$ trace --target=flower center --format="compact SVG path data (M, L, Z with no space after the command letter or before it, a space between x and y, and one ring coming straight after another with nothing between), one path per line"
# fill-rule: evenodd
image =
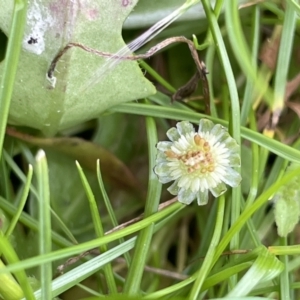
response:
M211 148L208 142L204 139L199 136L197 133L194 137L194 143L184 154L180 155L176 154L171 150L166 151L166 156L170 158L175 158L182 162L185 166L188 173L193 173L191 172L199 171L203 174L209 173L215 171L215 162L212 156Z

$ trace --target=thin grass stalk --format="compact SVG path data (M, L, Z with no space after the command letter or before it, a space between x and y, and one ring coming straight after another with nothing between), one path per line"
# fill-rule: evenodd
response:
M222 230L224 214L225 206L225 199L224 195L218 198L218 207L217 212L214 232L207 252L203 263L200 269L197 273L197 277L194 283L188 298L190 300L194 300L198 299L199 294L201 290L203 284L213 266L213 262L215 251L220 239Z
M247 207L253 203L257 195L258 188L259 182L259 173L258 173L260 161L259 152L259 148L257 144L252 142L251 146L252 160L252 176L251 181L250 188L246 202L246 206L244 207ZM257 132L257 128L256 123L254 112L251 112L250 117L250 126L253 131Z
M214 118L203 114L187 111L180 110L176 108L166 107L159 107L152 105L142 104L128 103L126 104L121 104L114 108L109 111L113 112L121 112L131 114L135 114L155 117L160 118L166 118L174 120L186 120L193 123L198 124L200 118L206 118L212 120L214 123L218 123L228 128L228 121L223 120ZM255 132L245 127L241 127L241 136L251 142L257 143L258 145L263 147L267 149L273 153L290 161L300 163L300 151L294 148L284 144L276 140L268 138L257 132Z
M135 295L139 293L140 289L140 285L147 256L152 238L154 227L154 222L146 228L141 231L138 236L132 261L125 283L124 288L124 293L131 295ZM162 185L159 183L158 179L154 173L153 169L155 165L156 153L155 146L157 142L157 133L155 123L153 119L147 116L146 120L146 124L148 143L149 170L148 181L148 188L144 216L148 217L152 215L157 212L160 198Z
M168 90L169 92L174 93L176 92L176 89L167 81L160 75L150 66L145 61L141 60L139 63L140 67L144 69L148 74L152 76L155 80L156 81Z
M23 292L20 286L15 279L12 274L8 273L3 273L5 274L1 274L0 279L1 284L0 289L0 295L6 300L12 300L19 299L23 296ZM4 271L6 267L2 260L0 260L0 269L4 269Z
M14 276L18 282L9 280L4 282L2 280L5 278L1 278L2 288L8 289L9 287L7 298L8 300L12 300L19 299L24 296L25 296L27 300L35 300L32 289L26 274L23 267L13 272ZM6 237L0 234L0 248L5 259L8 265L5 268L1 260L0 263L2 266L0 269L0 276L10 273L9 269L10 265L20 262L18 257L13 247ZM6 279L10 279L8 276ZM1 294L3 291L1 289ZM13 279L15 278L10 278Z
M65 292L79 283L96 273L103 268L113 260L117 258L121 255L131 250L134 246L136 240L136 236L119 245L85 262L80 265L56 278L52 282L52 286L53 296L56 297ZM34 294L37 300L44 300L44 298L41 298L41 290L37 290ZM112 299L117 299L119 295L112 295Z
M83 252L115 241L121 238L134 233L148 226L153 223L163 220L170 215L183 209L186 206L178 202L176 202L160 211L134 224L120 230L112 233L101 238L98 238L78 245L72 246L67 249L62 249L54 251L51 253L39 256L39 260L35 257L23 260L23 261L13 265L8 266L8 271L13 271L25 268L30 268L39 265L41 261L45 262L49 262L79 254ZM1 275L1 269L0 272Z
M13 202L13 197L12 192L10 186L10 182L9 175L10 171L9 166L6 165L5 159L0 159L0 166L1 172L0 172L2 180L1 179L2 194L9 202Z
M298 15L300 14L300 7L296 0L288 0L286 1L290 3L289 4Z
M7 163L17 176L25 185L26 182L26 177L25 175L20 168L16 163L9 155L4 149L3 154L3 156L5 159ZM77 241L72 233L64 223L62 220L50 206L51 213L53 216L56 223L58 223L61 229L66 235L73 243L73 244L77 244ZM37 199L38 197L38 192L36 188L32 183L30 186L30 191Z
M287 174L280 180L274 184L266 191L259 196L254 203L243 211L240 216L238 220L234 223L226 234L221 240L215 255L215 260L217 260L222 253L230 242L231 238L233 237L235 233L241 229L247 221L260 207L266 203L269 199L280 187L284 185L288 182L295 176L300 175L300 168L298 168Z
M209 72L209 74L207 75L209 87L210 95L210 109L212 117L216 118L220 117L218 115L218 112L216 108L214 94L213 83L213 79L214 75L213 72ZM206 55L206 65L208 70L213 70L213 68L215 57L215 45L211 45L207 50Z
M109 215L110 219L112 223L113 227L117 227L119 225L110 200L106 192L104 184L102 178L100 166L100 161L98 158L97 163L97 177L98 183L104 202L105 205ZM125 261L126 259L127 266L129 266L131 262L131 258L129 253L127 251L124 255ZM126 241L122 238L119 239L120 244L125 242Z
M284 255L280 257L280 261L284 264L285 267L283 271L280 275L280 299L291 299L290 286L290 278L288 267L289 260L288 255ZM280 238L280 245L283 246L287 246L288 244L288 242L287 237L284 237Z
M284 20L277 61L275 77L274 82L274 100L271 107L273 114L273 119L276 125L278 120L285 105L285 97L286 85L288 78L288 71L289 69L294 38L295 33L296 19L296 13L294 7L290 1L288 1L287 4Z
M45 153L43 150L39 150L36 157L36 170L38 190L39 220L39 254L41 255L50 254L52 249L51 228L50 198L50 194L49 177L48 172L49 172ZM51 283L52 279L52 266L51 262L45 262L40 265L40 280L41 284L42 296L45 299L52 299Z
M206 284L208 280L217 281L216 284L220 283L225 280L243 270L248 266L253 264L253 261L249 265L242 265L244 262L255 260L259 253L256 249L251 252L245 255L241 261L238 258L238 262L229 262L228 268L223 268L226 270L220 270L220 272L215 274L210 277L208 277L203 286L201 291L205 291L209 286ZM190 276L185 280L166 288L148 295L144 296L144 299L157 299L178 291L194 282L197 277L198 271ZM227 287L228 283L225 283L226 288ZM241 264L242 266L239 267L240 262ZM231 268L234 266L236 268Z
M31 230L37 232L38 232L38 227L39 225L37 220L32 218L31 216L24 212L22 212L18 220L19 222L27 227ZM0 208L4 210L5 212L11 216L13 216L18 213L16 212L19 210L5 199L0 196ZM72 243L57 233L53 231L51 231L52 241L56 244L61 247L68 247L73 245Z
M95 198L91 188L83 171L81 167L77 161L76 162L77 170L78 170L82 184L84 188L86 195L88 199L91 213L95 231L98 238L100 238L104 236L104 232L99 212ZM109 263L104 266L104 272L107 283L109 290L110 293L115 294L118 292L115 280L114 281L114 276L112 267L110 263ZM107 251L107 245L104 244L99 247L100 253L103 253Z
M9 110L17 69L21 47L26 16L27 8L27 1L21 0L15 0L11 30L6 52L3 69L2 78L0 85L0 160L1 158L6 126L8 118Z
M253 7L252 26L251 25L252 31L252 35L251 42L252 40L251 59L251 63L252 67L256 72L256 67L259 45L259 40L260 34L259 36L260 24L260 7L257 5ZM241 125L245 126L247 122L249 117L249 113L252 107L253 101L253 91L255 86L253 78L249 77L247 77L246 87L244 92L243 101L241 109Z
M9 237L12 233L15 228L16 225L19 220L23 210L28 196L32 178L33 173L33 169L32 165L29 165L28 168L28 172L26 181L22 192L21 199L21 200L17 208L17 210L12 219L10 223L8 228L5 233L5 236Z

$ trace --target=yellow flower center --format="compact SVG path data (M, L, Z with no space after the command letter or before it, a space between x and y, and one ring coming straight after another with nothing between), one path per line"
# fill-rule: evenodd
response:
M212 156L211 149L209 144L206 140L202 138L197 134L194 137L195 146L193 145L192 149L187 150L184 154L180 155L176 154L171 149L165 152L166 156L172 159L176 158L182 162L186 167L187 172L190 173L197 171L199 171L203 174L209 173L215 171L215 162Z

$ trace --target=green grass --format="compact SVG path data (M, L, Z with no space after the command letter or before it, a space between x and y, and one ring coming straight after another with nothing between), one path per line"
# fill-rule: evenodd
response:
M278 201L285 204L276 223L286 229L292 221L291 214L300 216L300 189L298 184L300 176L299 101L299 84L297 80L299 60L299 5L297 1L287 0L284 7L277 1L266 1L238 9L239 1L217 1L214 9L209 0L202 0L203 14L195 14L187 20L180 20L166 28L138 52L143 53L166 38L183 35L193 41L209 72L208 76L211 115L206 114L201 80L195 93L184 101L171 103L170 95L191 78L196 68L187 44L176 43L162 50L152 58L141 61L140 66L157 87L158 92L145 98L124 103L123 94L117 93L117 85L121 86L127 98L126 73L117 75L124 77L124 82L115 82L117 103L91 120L88 116L82 115L82 121L49 137L42 135L47 131L30 128L29 123L12 124L8 107L14 110L17 100L21 103L26 96L20 92L19 73L24 55L28 55L22 46L26 15L26 1L18 0L11 12L9 31L5 26L0 12L0 27L9 37L4 59L0 65L0 223L0 299L109 299L300 299L298 223L290 233L278 236L274 213ZM207 206L197 206L196 201L187 206L179 202L166 190L169 185L162 185L153 171L156 161L156 144L167 139L165 133L179 121L186 120L197 126L201 118L207 118L228 128L230 135L239 143L242 163L236 170L242 174L242 183L216 199L211 196ZM46 89L46 93L55 93L64 78L59 73L81 49L70 49L57 66L57 87L53 90ZM123 70L112 59L101 72L104 80ZM137 21L135 29L124 29L123 37L128 42L143 30ZM152 7L147 1L140 1L143 19L149 18ZM78 101L86 105L88 112L90 97L82 92L74 101L74 110ZM31 107L24 107L24 111L36 108L33 103L46 100L40 98L32 91ZM199 1L188 1L177 12L185 16L187 7L195 5ZM174 2L156 4L160 11ZM87 43L95 38L86 28ZM87 53L86 60L95 59L94 53ZM130 88L132 94L140 88L133 84ZM292 207L287 204L291 198L297 203ZM101 105L102 95L93 100ZM41 69L39 74L44 74L48 70ZM288 84L294 79L295 86Z

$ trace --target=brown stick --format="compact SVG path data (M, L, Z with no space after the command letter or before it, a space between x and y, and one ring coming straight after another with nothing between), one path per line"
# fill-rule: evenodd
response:
M192 78L188 83L181 88L174 94L172 98L176 100L177 97L182 99L182 98L187 96L189 92L193 91L197 85L197 80L201 79L203 83L203 91L205 102L205 109L207 114L210 114L210 109L209 88L207 78L206 76L208 73L204 62L199 59L197 51L193 42L183 36L169 38L159 43L150 49L144 54L124 56L119 55L101 51L91 48L79 43L70 43L65 46L55 57L51 63L49 68L47 74L50 79L53 78L53 74L55 70L56 65L61 57L72 47L77 47L83 50L101 57L105 57L110 58L124 60L134 60L145 59L150 57L162 49L174 43L182 42L187 44L190 50L198 71ZM183 93L182 95L179 93Z
M98 248L93 248L95 249L88 250L76 256L69 259L63 264L57 267L57 273L62 274L65 268L75 263L86 256L91 255L99 255L100 253ZM106 235L119 230L128 226L133 223L135 223L143 218L143 214L133 219L121 224L106 232L105 235ZM160 204L158 208L158 211L162 211L161 210L177 201L177 197L174 198Z

